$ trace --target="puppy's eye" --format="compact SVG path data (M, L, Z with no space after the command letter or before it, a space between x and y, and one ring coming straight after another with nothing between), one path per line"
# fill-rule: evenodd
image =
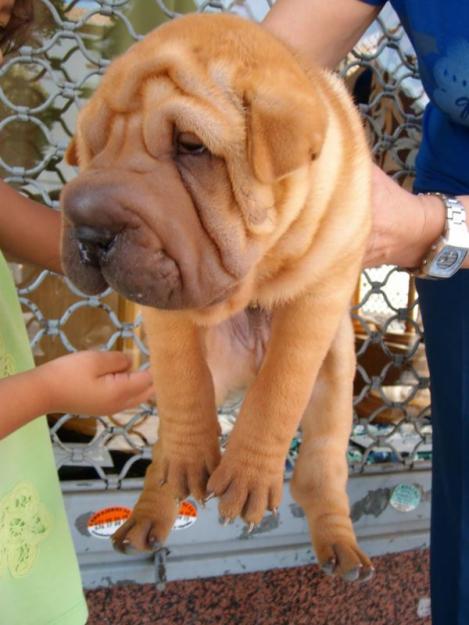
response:
M191 133L182 133L177 136L176 145L178 154L200 155L206 152L207 150L206 146L203 144L197 136Z

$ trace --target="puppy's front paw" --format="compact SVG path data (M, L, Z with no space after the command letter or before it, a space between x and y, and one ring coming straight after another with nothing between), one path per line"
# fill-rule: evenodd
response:
M233 520L240 515L249 525L258 525L267 510L276 510L281 502L284 474L284 459L279 457L274 460L259 449L254 455L250 452L244 452L230 443L222 459L220 464L209 480L207 487L208 491L219 497L219 511L222 518L226 520Z
M144 489L138 500L130 517L112 536L112 540L114 548L124 554L129 554L133 551L155 551L165 542L176 520L179 504L167 487L158 485L154 479L149 480L147 475Z
M202 502L207 496L207 481L220 462L220 452L217 432L201 440L178 441L170 446L164 443L160 463L160 483L166 485L175 499L181 500L190 495Z

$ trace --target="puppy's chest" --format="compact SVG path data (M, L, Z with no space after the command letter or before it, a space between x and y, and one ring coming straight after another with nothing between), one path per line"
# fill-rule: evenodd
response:
M255 354L256 358L262 360L264 356L271 333L271 312L257 305L253 304L245 309L242 313L229 320L232 331L232 335L235 341L239 342L241 347Z

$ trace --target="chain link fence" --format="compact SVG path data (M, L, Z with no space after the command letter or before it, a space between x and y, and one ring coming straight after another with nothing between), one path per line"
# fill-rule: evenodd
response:
M0 68L0 176L32 198L57 209L61 186L76 174L62 159L73 130L78 112L96 86L110 60L163 21L190 11L208 12L231 11L259 21L272 4L267 0L121 0L36 0L38 33ZM349 460L351 473L427 469L431 460L431 432L427 368L423 348L423 338L414 286L406 273L390 266L364 271L357 287L353 308L358 362L354 398L355 422L349 448ZM393 11L386 9L339 68L361 108L376 161L406 188L411 188L422 113L426 101L418 77L413 52ZM29 266L12 264L35 358L38 364L65 353L88 348L120 349L130 354L136 368L148 367L148 352L138 308L109 290L94 298L82 293L63 277ZM157 414L150 404L131 412L92 418L82 415L49 415L50 429L64 490L68 483L86 480L87 487L125 488L130 478L141 478L150 459L157 432ZM239 401L220 410L223 433L226 437L236 416ZM294 463L301 440L300 434L292 443L286 470Z

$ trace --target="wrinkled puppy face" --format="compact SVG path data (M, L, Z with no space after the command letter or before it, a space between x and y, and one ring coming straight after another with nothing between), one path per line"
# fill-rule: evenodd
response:
M69 161L79 160L80 175L65 186L61 197L64 214L62 257L65 272L81 290L95 295L109 285L132 301L164 309L206 309L236 295L248 282L254 284L257 266L294 217L282 215L279 205L290 192L289 180L294 173L309 167L321 148L325 127L325 114L312 85L289 52L259 27L241 19L224 15L191 15L163 25L111 64L98 90L80 115L75 139L68 151Z

